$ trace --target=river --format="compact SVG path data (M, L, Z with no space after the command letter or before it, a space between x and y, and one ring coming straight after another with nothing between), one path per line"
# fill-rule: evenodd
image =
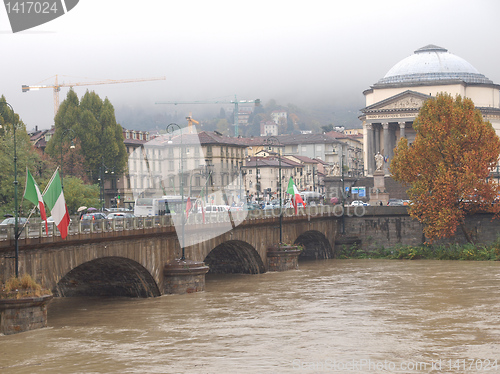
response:
M207 275L206 292L186 295L171 295L148 299L108 298L55 298L49 306L49 328L8 336L0 336L0 373L295 373L345 372L368 373L429 373L500 372L500 262L491 262L364 260L326 260L300 263L300 270L256 275Z

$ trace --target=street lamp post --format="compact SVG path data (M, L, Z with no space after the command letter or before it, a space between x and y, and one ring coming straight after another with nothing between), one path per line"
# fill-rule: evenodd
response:
M61 170L61 189L64 189L63 178L63 150L64 138L67 133L72 132L75 137L76 135L76 134L74 130L70 128L64 130L61 136L61 162L60 166ZM70 149L74 149L75 147L73 140L74 139L71 140Z
M14 228L15 250L15 275L17 279L19 275L19 238L20 234L18 224L18 192L17 169L17 159L16 136L16 130L17 124L12 123L13 129L14 151L14 205L15 215ZM6 102L0 101L0 104L4 104L8 106L12 111L15 122L15 113L13 108L10 104Z
M277 138L273 136L269 136L271 137L266 138L264 142L264 144L269 146L271 148L272 145L277 145L279 148L278 156L279 164L279 175L278 180L279 196L280 210L279 233L279 242L281 245L282 241L282 221L283 217L282 206L282 176L281 153L281 144Z
M239 201L241 204L243 193L242 185L243 181L243 176L242 171L243 161L240 161L238 162L239 166Z
M182 253L180 261L185 261L185 221L186 219L184 211L184 191L183 168L183 150L182 131L181 127L175 123L170 123L166 129L167 133L171 134L175 131L174 127L178 128L180 132L180 182L181 204L181 219L182 227L180 244ZM172 144L172 140L170 138L169 143Z
M342 144L341 148L342 152L341 157L341 175L342 181L341 179L342 185L342 189L341 193L342 199L342 216L341 220L342 230L342 235L345 235L345 194L344 173L344 147Z
M255 156L255 162L256 172L255 170L256 183L255 185L257 198L256 199L257 204L259 204L259 191L260 187L259 182L259 177L258 160L258 156Z
M104 174L107 174L109 169L104 163L104 158L103 156L101 164L99 182L100 180L100 191L101 209L104 213L105 205L105 189L104 182L105 184L104 178ZM114 169L112 169L110 174L114 174Z

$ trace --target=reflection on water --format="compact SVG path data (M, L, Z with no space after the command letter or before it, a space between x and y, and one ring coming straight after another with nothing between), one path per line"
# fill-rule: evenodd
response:
M0 337L0 373L194 373L387 372L485 372L474 367L491 365L500 355L500 263L480 262L357 260L326 260L301 263L298 271L252 275L207 275L206 291L198 294L165 296L152 299L126 299L70 298L53 300L49 308L49 328L20 334Z

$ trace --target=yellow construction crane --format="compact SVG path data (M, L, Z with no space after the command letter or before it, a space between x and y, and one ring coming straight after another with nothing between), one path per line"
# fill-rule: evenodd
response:
M55 83L52 85L22 85L22 92L27 92L31 90L38 90L41 88L53 88L54 104L54 115L56 115L59 107L59 92L61 87L72 87L76 86L97 85L107 84L126 83L147 81L160 80L166 80L166 77L144 78L133 79L113 80L107 80L88 82L58 83L58 75L55 75Z
M188 120L188 129L189 133L192 133L192 127L193 123L195 124L199 124L199 122L193 119L191 115L191 112L188 117L185 118Z

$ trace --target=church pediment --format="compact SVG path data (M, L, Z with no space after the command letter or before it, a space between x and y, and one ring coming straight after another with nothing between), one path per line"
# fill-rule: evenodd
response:
M371 105L361 110L363 113L370 112L404 110L418 111L422 106L425 101L431 97L431 96L412 91L406 91Z

